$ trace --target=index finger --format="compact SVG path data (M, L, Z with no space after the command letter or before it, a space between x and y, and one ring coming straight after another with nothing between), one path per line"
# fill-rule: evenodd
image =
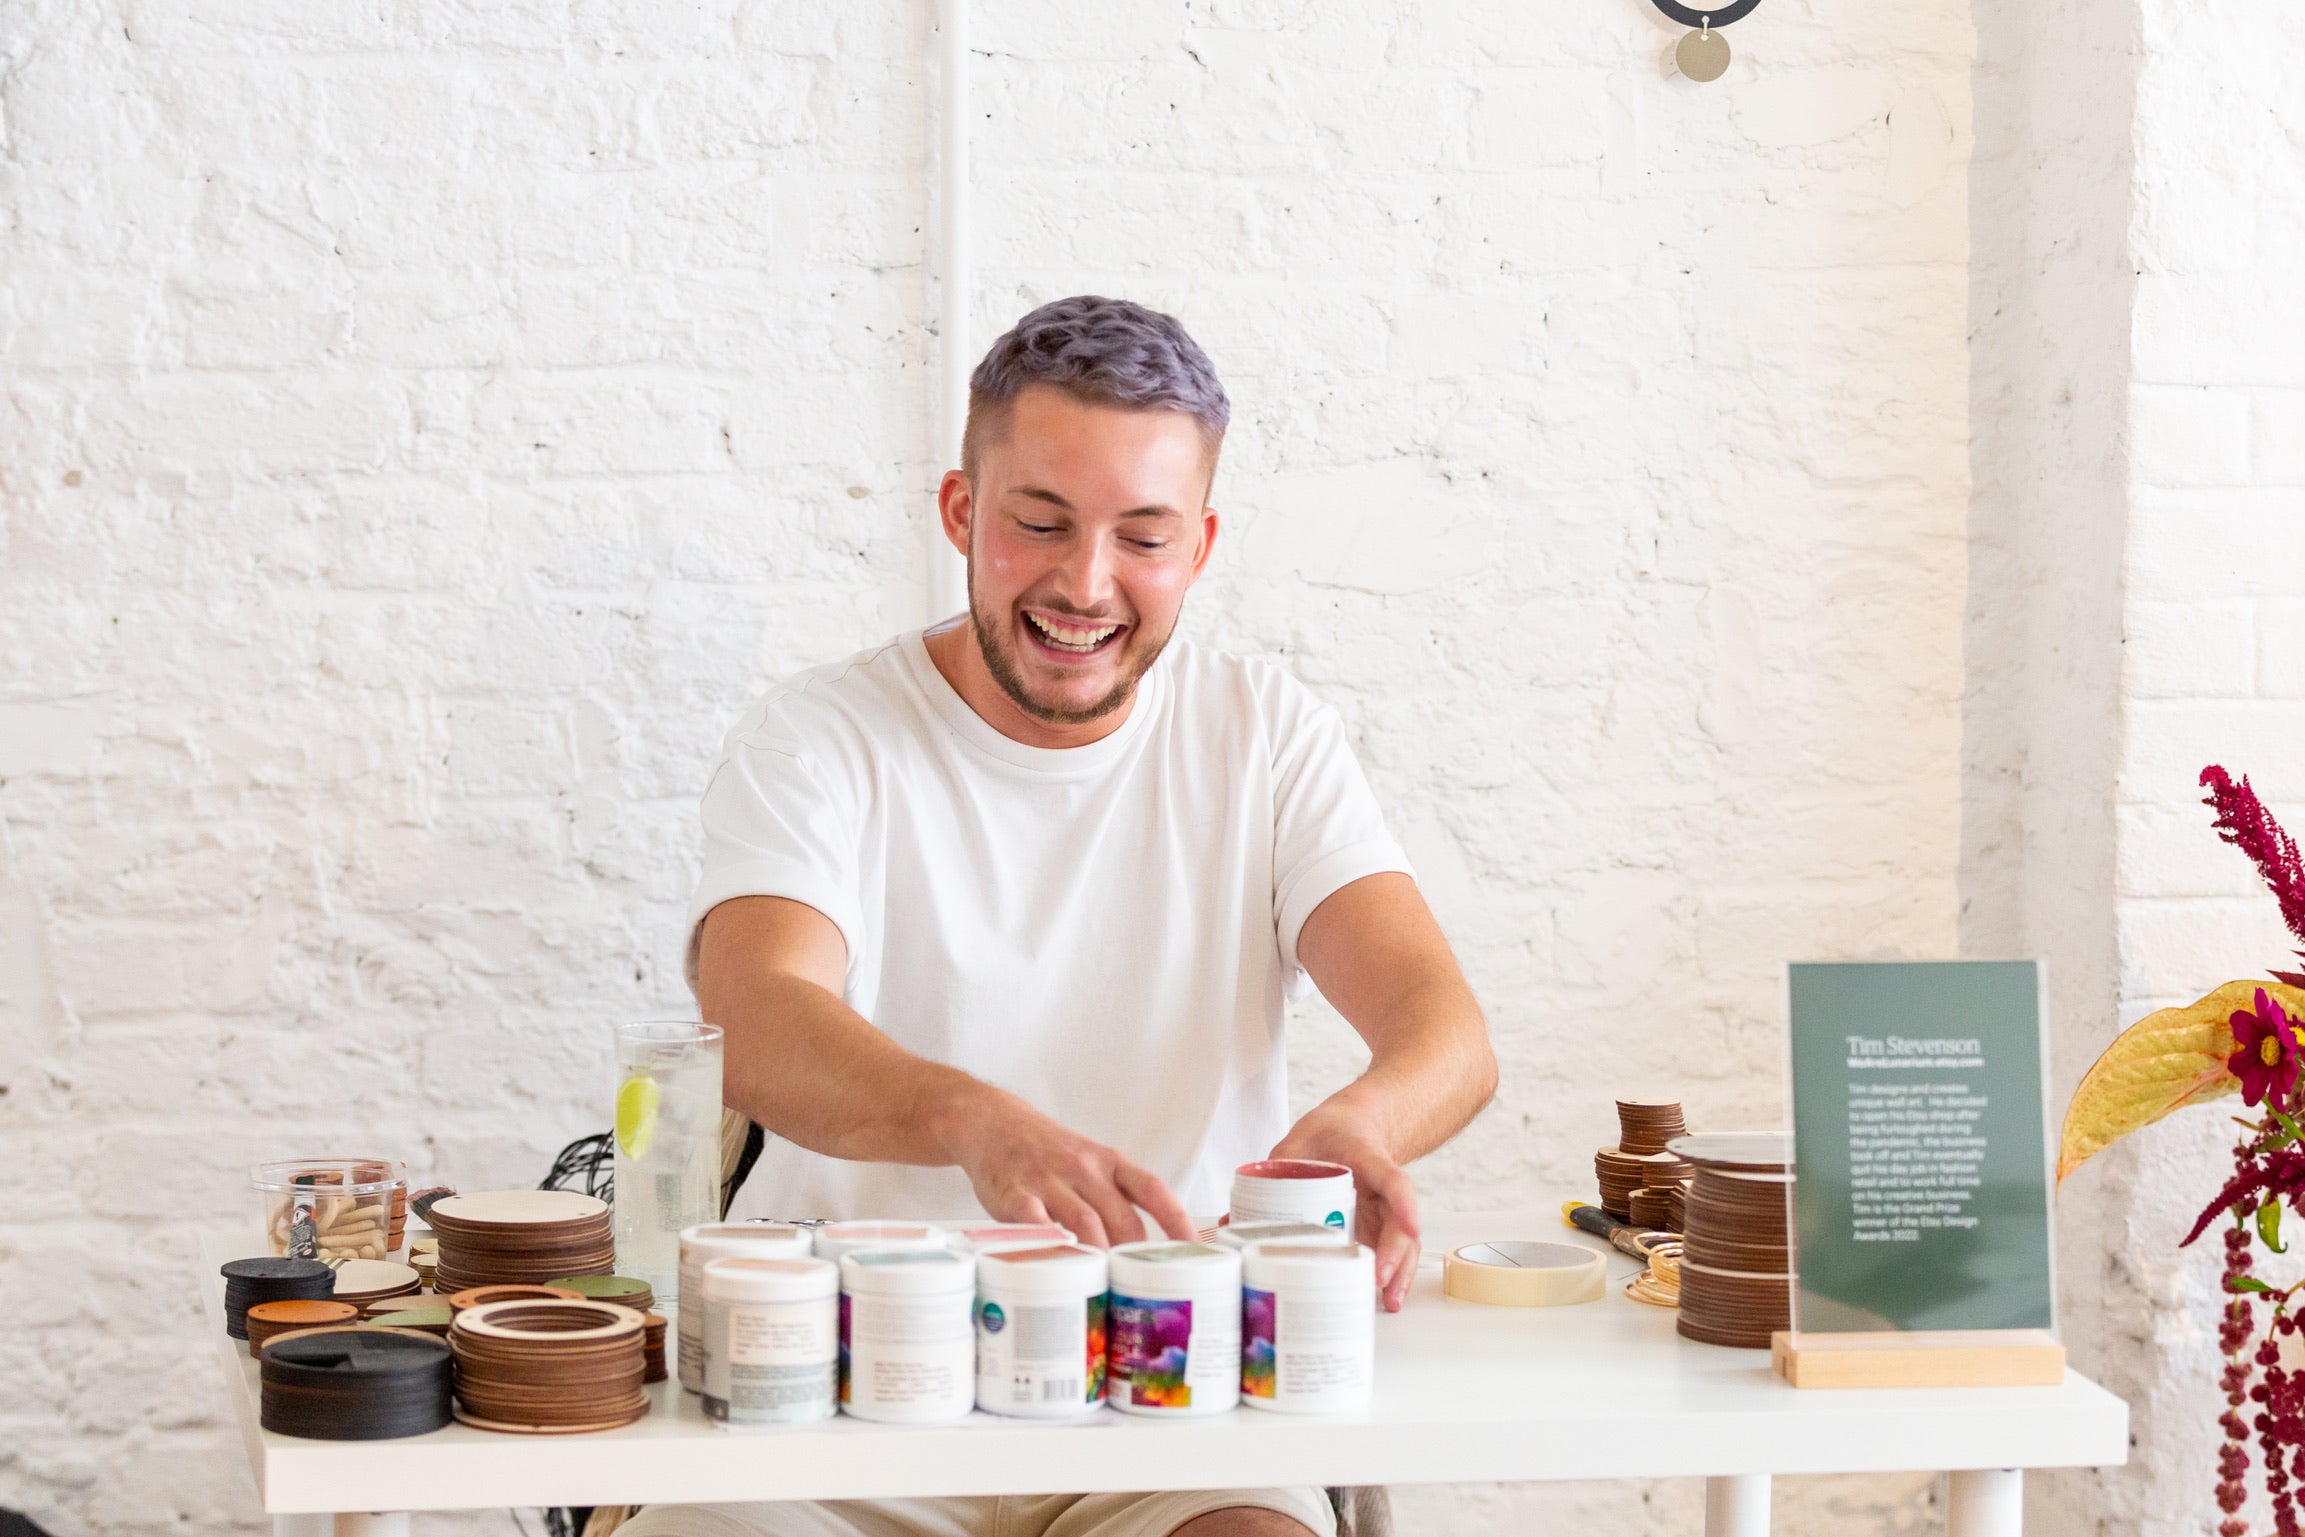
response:
M1183 1241L1196 1238L1198 1229L1182 1205L1162 1180L1123 1159L1115 1165L1114 1176L1116 1187L1136 1206L1148 1213L1171 1238Z

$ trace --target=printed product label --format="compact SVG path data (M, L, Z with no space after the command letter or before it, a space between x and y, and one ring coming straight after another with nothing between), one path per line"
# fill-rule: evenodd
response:
M1274 1293L1244 1287L1243 1302L1242 1390L1245 1396L1272 1399L1275 1389L1275 1366L1276 1310Z
M725 1323L720 1345L725 1358L725 1397L709 1394L704 1402L708 1416L739 1423L821 1418L833 1413L836 1343L834 1310L827 1300L786 1304L721 1304ZM723 1386L717 1373L713 1387Z
M964 1410L974 1399L975 1337L971 1325L972 1297L964 1291L943 1297L843 1297L846 1338L843 1402L883 1410L928 1409L957 1403Z
M839 1402L844 1405L851 1403L851 1299L844 1290L839 1294L837 1313L837 1373Z
M1195 1389L1224 1400L1231 1396L1227 1384L1239 1371L1239 1309L1229 1306L1196 1310L1190 1300L1138 1299L1114 1293L1110 1305L1112 1392L1122 1394L1126 1403L1138 1406L1181 1409L1193 1406Z
M1373 1310L1370 1301L1359 1297L1294 1297L1284 1300L1269 1292L1244 1288L1243 1394L1288 1402L1360 1396L1370 1385L1373 1354Z
M1102 1293L1086 1300L1043 1304L982 1302L977 1307L978 1397L986 1405L1019 1409L1060 1404L1083 1406L1101 1401L1105 1392L1106 1297Z

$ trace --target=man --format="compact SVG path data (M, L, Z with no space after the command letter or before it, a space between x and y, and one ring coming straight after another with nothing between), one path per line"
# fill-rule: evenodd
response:
M1495 1067L1480 1012L1385 825L1336 716L1279 669L1173 641L1185 594L1207 565L1220 523L1208 497L1230 409L1207 357L1174 320L1122 301L1083 297L1043 306L998 340L974 374L961 466L938 489L943 529L968 560L968 614L781 685L742 721L705 795L706 869L691 911L689 971L705 1017L726 1028L726 1098L771 1134L734 1214L1052 1219L1095 1245L1145 1237L1144 1213L1175 1238L1227 1207L1231 1170L1263 1155L1328 1159L1352 1168L1386 1306L1399 1307L1419 1257L1416 1199L1404 1165L1456 1133L1494 1091ZM1318 1490L652 1509L628 1532L1093 1537L1293 1537L1334 1530ZM1364 1038L1372 1058L1360 1077L1287 1126L1283 1002L1308 976Z

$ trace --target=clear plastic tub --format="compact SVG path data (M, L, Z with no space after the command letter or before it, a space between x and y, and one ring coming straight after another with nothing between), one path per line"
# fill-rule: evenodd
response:
M271 1254L324 1259L383 1259L393 1251L400 1227L395 1218L396 1197L405 1200L405 1172L397 1161L365 1158L314 1158L273 1161L255 1166L250 1177L258 1202L258 1217Z

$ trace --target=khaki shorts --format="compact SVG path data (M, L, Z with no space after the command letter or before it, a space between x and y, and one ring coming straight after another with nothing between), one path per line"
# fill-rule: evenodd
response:
M1288 1515L1319 1537L1336 1537L1335 1515L1323 1490L1311 1487L857 1501L649 1506L617 1528L616 1537L1165 1537L1195 1517L1226 1508L1257 1507Z

